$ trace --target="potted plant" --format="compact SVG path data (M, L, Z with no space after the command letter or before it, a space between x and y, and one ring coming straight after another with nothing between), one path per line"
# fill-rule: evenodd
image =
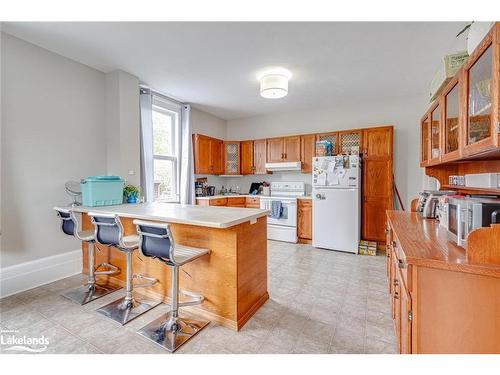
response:
M140 192L139 188L133 185L125 185L123 193L127 203L137 203L138 197Z

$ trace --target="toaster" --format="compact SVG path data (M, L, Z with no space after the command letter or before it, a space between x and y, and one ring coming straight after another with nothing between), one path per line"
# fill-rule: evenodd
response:
M439 202L439 197L445 195L451 195L456 194L456 191L449 190L443 191L434 191L426 190L420 194L419 202L417 207L417 211L421 214L423 218L436 218L437 213L437 209Z

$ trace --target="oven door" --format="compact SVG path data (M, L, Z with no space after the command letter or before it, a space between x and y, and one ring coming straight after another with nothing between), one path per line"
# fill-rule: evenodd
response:
M282 199L262 198L261 196L260 203L260 207L263 209L271 210L271 203L273 200L277 200L281 201L282 205L282 216L278 219L272 218L268 215L267 223L270 225L277 225L293 227L297 227L297 203L295 199Z

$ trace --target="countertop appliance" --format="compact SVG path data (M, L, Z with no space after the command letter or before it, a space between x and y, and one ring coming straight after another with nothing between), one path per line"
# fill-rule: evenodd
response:
M420 214L425 218L436 218L437 212L438 201L440 196L447 195L451 195L456 194L456 191L448 190L435 190L437 191L429 190L425 190L421 192L420 191L416 210Z
M305 195L305 182L271 182L271 192L270 196L260 196L260 208L264 209L271 210L273 201L281 201L282 210L280 218L274 218L269 215L267 221L267 231L268 239L287 242L297 243L298 239L297 234L297 197Z
M459 246L466 247L468 234L475 229L482 227L487 227L493 224L500 223L500 199L458 197L449 198L448 209L448 236Z
M361 161L358 155L337 155L339 156L313 157L312 192L313 207L312 212L312 245L316 247L354 253L358 254L358 246L360 238L361 204Z

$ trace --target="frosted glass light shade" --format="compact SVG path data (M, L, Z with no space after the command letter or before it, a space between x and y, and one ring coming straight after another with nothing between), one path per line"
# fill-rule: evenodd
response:
M288 77L284 75L280 74L269 74L261 77L260 82L260 93L262 97L272 99L276 99L285 97L288 93Z

